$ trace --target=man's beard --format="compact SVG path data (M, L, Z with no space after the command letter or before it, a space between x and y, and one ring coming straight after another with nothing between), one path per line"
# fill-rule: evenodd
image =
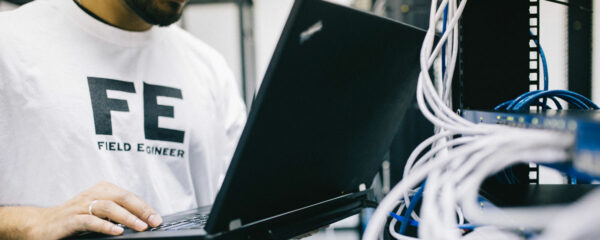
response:
M179 4L174 2L168 2L170 9L168 10L164 10L159 7L154 0L123 0L129 7L132 10L141 18L146 22L153 25L163 26L167 26L179 20L182 14L182 11L179 11Z

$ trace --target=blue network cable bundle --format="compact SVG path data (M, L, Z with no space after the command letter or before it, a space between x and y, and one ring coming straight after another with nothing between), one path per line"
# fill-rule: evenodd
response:
M476 123L499 124L525 128L548 129L546 130L569 132L575 135L576 142L572 149L573 153L572 163L568 165L548 165L551 167L558 169L571 176L577 177L580 181L587 182L600 179L600 111L576 110L552 110L521 112L504 112L484 111L464 110L462 115L466 119L472 122Z

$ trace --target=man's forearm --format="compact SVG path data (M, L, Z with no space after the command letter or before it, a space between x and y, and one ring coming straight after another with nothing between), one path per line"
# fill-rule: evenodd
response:
M37 217L40 217L41 209L33 207L10 207L0 207L0 239L32 239L32 228L35 224L33 223Z

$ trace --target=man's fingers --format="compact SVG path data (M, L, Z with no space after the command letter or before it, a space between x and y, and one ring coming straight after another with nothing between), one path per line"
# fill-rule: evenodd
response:
M112 200L143 221L149 224L150 226L155 227L162 223L162 218L150 206L136 195L117 186L109 183L100 183L100 188L104 190L103 192L111 196L109 199Z
M100 218L106 218L110 219L115 222L126 225L128 227L137 231L143 231L147 229L148 225L143 221L138 218L119 205L112 201L108 200L98 200L95 204L93 208L93 214Z
M126 193L118 197L115 200L118 204L122 206L130 212L153 227L155 227L162 223L162 218L146 203L142 200L136 195L127 191Z
M108 221L99 218L95 216L84 214L86 215L76 215L73 219L75 222L74 227L76 228L75 231L90 231L97 232L109 235L119 235L123 233L124 229Z

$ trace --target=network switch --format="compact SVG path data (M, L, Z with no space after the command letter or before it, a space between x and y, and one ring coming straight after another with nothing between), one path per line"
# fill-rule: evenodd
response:
M554 110L523 112L516 113L510 112L477 111L471 110L464 110L462 116L468 120L475 123L500 124L505 125L526 128L544 129L569 132L574 134L576 141L572 149L573 153L572 165L573 169L564 169L583 178L591 178L600 177L600 111L578 110Z

